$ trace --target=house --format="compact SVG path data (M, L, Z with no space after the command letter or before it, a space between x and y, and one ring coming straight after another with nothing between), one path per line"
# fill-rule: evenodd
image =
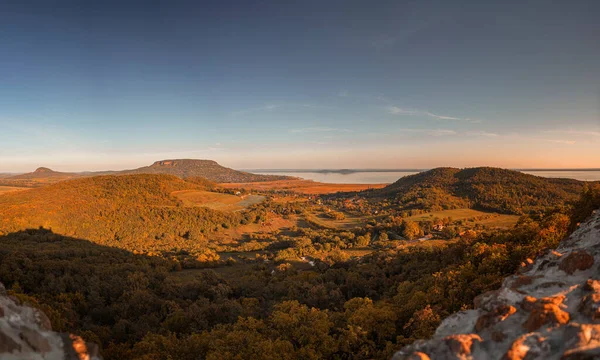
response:
M433 230L437 231L441 231L446 227L442 224L437 224L433 226Z

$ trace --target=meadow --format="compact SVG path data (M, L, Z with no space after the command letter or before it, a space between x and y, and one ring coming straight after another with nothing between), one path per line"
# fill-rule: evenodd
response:
M28 188L23 187L5 186L1 186L0 184L0 195L6 193L12 192L19 191L27 190Z
M516 224L520 216L514 215L503 214L492 212L485 212L472 209L465 208L461 209L457 209L436 211L413 216L406 218L415 222L432 220L436 218L450 218L454 220L463 220L474 225L479 224L494 228L511 228Z
M206 207L214 210L227 211L239 211L256 204L260 203L266 199L265 196L257 195L234 195L223 193L207 191L187 190L177 191L171 194L182 201L183 205L191 207L195 206Z
M327 194L341 192L353 192L371 189L379 189L385 187L387 184L344 184L324 183L301 179L295 179L291 180L270 181L247 183L228 183L218 184L225 189L236 189L241 188L256 191L276 191L280 192L287 191L302 194Z

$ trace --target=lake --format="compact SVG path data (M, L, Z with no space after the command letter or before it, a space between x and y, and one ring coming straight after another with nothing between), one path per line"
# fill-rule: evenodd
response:
M347 174L339 173L306 172L294 171L284 171L270 170L268 171L256 170L252 173L271 175L285 175L307 179L325 183L354 184L377 184L392 183L402 177L415 174L418 172L414 171L366 172L356 172ZM568 178L585 181L600 181L600 171L584 171L570 170L566 171L548 170L542 171L524 171L522 172L542 177L555 178Z

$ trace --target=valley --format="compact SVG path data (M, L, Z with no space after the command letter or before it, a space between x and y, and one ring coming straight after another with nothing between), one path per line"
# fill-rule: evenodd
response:
M298 179L218 182L192 174L145 173L81 176L55 181L41 175L12 180L32 183L31 188L2 186L0 192L0 279L13 295L47 312L55 329L79 332L85 340L97 343L106 359L138 359L150 354L158 359L176 353L180 359L195 359L199 352L208 358L220 359L225 349L260 348L267 352L257 358L273 358L283 350L269 347L277 342L297 359L310 350L318 359L340 353L360 359L384 359L409 342L430 335L444 315L471 306L474 296L499 286L502 277L515 271L521 262L563 238L577 221L600 205L600 185L575 181L546 179L507 170L488 168L460 169L440 168L402 178L391 184L327 184ZM297 335L307 340L294 347Z

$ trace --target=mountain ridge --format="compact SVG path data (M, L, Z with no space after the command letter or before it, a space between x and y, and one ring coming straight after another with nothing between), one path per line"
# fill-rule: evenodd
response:
M407 209L439 210L465 207L469 207L515 214L522 214L537 210L545 206L554 206L575 201L583 189L585 182L572 179L552 178L546 178L505 169L489 167L463 168L442 167L401 178L395 182L381 189L366 191L365 196L375 198L389 198L395 206Z
M278 175L260 175L225 167L213 160L199 159L165 159L156 161L150 165L132 169L118 170L75 172L61 172L55 171L47 167L39 167L33 172L22 174L8 174L2 178L8 181L44 180L47 182L54 182L69 179L107 175L157 174L161 174L174 175L183 179L193 177L201 177L213 182L220 183L230 182L233 183L270 181L292 179L288 176Z
M182 178L193 177L202 177L208 180L219 183L255 182L290 179L286 176L268 175L261 175L240 171L225 167L213 160L197 159L167 159L163 160L155 161L152 165L129 170L124 170L116 173L116 175L131 174L168 174L175 175Z

